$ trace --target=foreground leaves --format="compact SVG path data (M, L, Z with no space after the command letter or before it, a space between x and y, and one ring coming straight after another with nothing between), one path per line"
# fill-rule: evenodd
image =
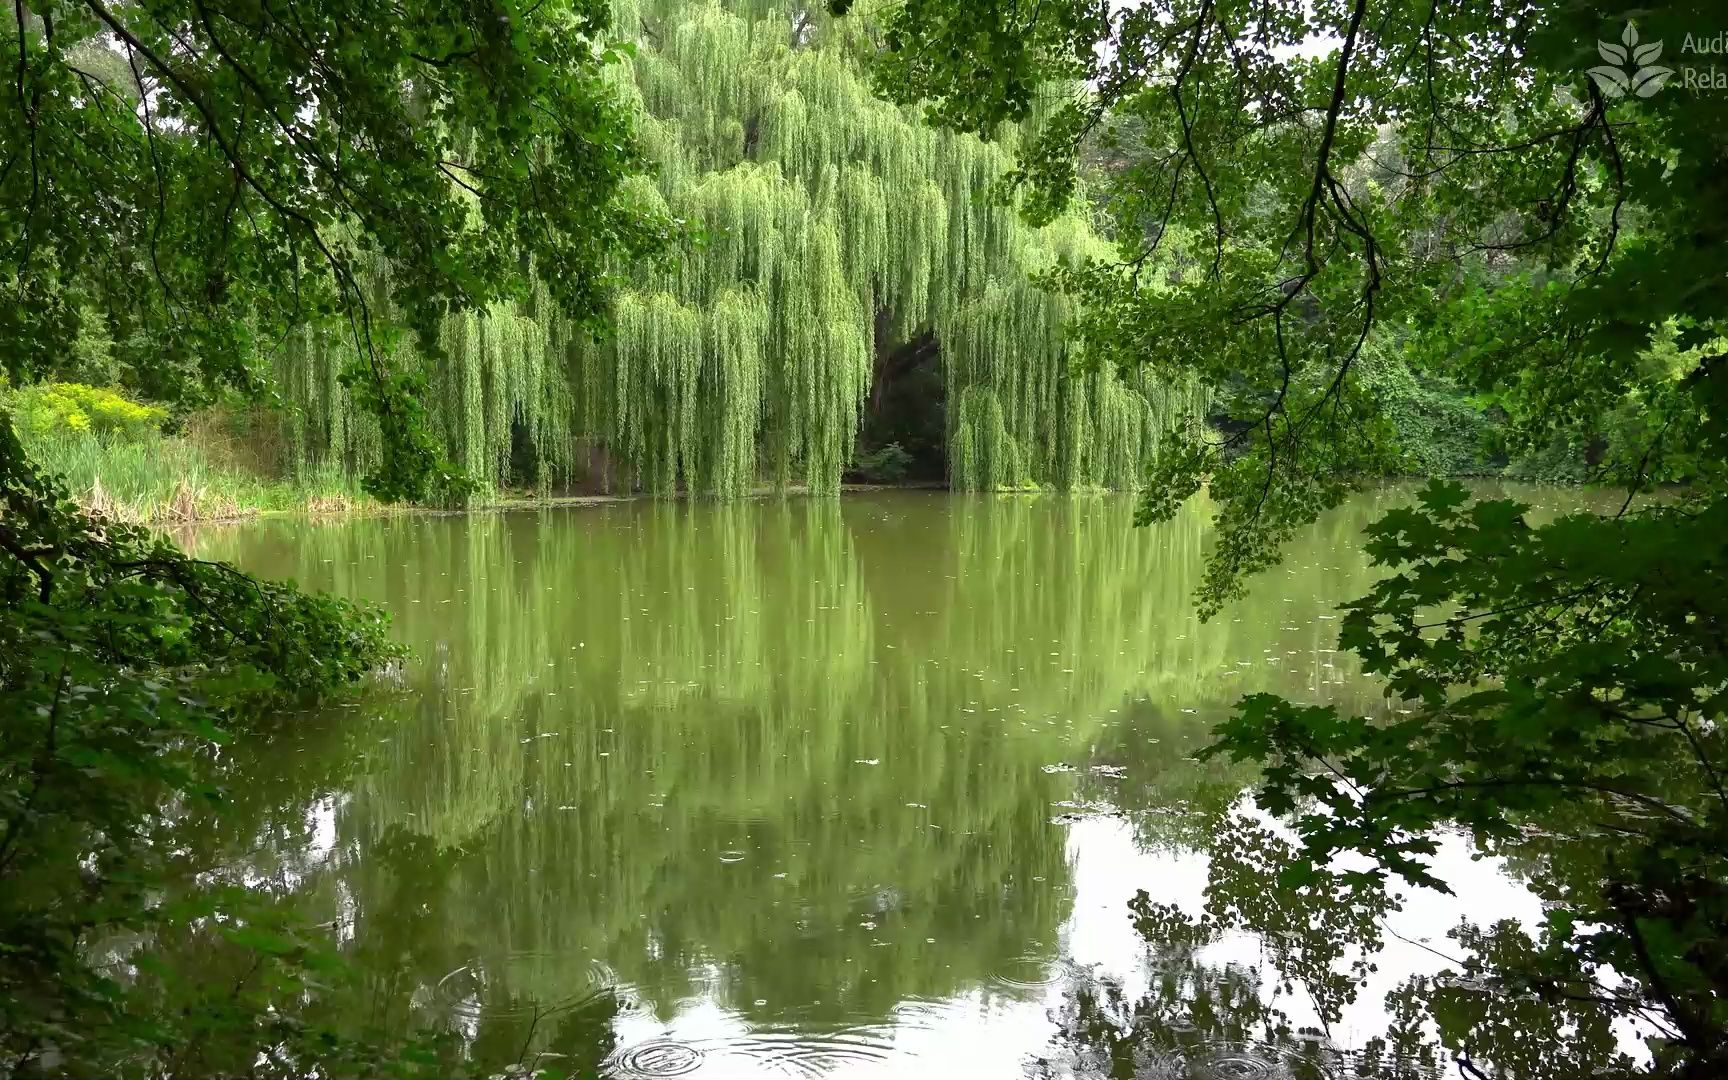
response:
M321 969L320 949L289 922L271 928L269 907L243 890L169 890L176 820L225 797L210 768L232 733L276 709L352 686L397 655L378 612L249 577L229 566L189 558L161 536L80 512L61 487L26 463L10 424L0 419L0 717L0 1015L0 1069L11 1075L170 1075L217 1043L244 1062L283 1039L265 1030L280 1020L270 1004L295 1001ZM190 974L152 972L140 941L214 922L226 925L229 941L253 966L230 1000L200 1003L186 995L211 991ZM341 1053L375 1054L364 1043Z
M1720 647L1728 606L1713 583L1728 569L1721 540L1728 516L1719 501L1681 498L1650 504L1614 519L1578 514L1535 527L1519 503L1469 500L1456 484L1434 483L1415 506L1390 513L1367 531L1374 560L1401 569L1348 609L1341 640L1387 680L1398 709L1383 720L1257 695L1243 700L1209 752L1265 763L1259 805L1297 822L1303 855L1287 872L1296 881L1314 879L1345 852L1370 858L1357 883L1377 887L1389 872L1413 883L1448 889L1428 868L1437 828L1462 825L1486 848L1516 857L1551 910L1545 936L1516 951L1517 966L1489 973L1500 981L1601 1002L1654 1025L1658 1066L1691 1076L1721 1066L1728 1011L1728 795L1723 785L1728 666Z

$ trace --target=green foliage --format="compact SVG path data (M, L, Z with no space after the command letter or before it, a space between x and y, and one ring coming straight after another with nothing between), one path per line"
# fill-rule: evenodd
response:
M163 408L138 403L111 389L93 387L77 383L45 383L25 387L13 393L5 404L25 431L36 438L91 435L104 443L114 442L125 443L140 442L159 431L168 414Z
M382 497L436 498L454 472L425 433L413 379L391 360L391 324L410 330L422 352L440 360L438 323L451 311L480 310L524 293L525 268L533 266L569 317L592 327L605 312L611 255L648 256L669 237L669 222L624 197L622 184L647 164L606 71L625 57L603 47L611 8L601 0L378 6L344 0L299 3L289 15L199 1L113 6L93 0L50 0L19 7L0 23L0 48L16 60L0 108L11 119L0 131L0 282L9 294L0 322L7 374L16 382L36 381L76 354L79 341L106 340L112 361L152 400L198 402L220 384L257 392L279 343L308 325L341 328L381 436L372 485ZM387 253L389 277L369 277L365 268Z
M897 442L892 442L875 450L859 454L853 462L852 471L865 483L896 483L905 479L913 462L912 456Z
M1457 388L1440 378L1419 379L1396 355L1367 355L1362 359L1364 388L1394 433L1397 455L1395 471L1401 474L1432 477L1496 472L1490 454L1494 431L1489 417Z
M264 510L302 509L310 505L350 505L363 500L358 487L328 473L304 477L298 485L269 480L224 460L188 434L166 435L161 429L169 415L164 408L134 402L116 391L77 384L49 383L28 386L0 397L0 408L9 408L19 442L37 470L58 478L86 510L103 517L136 523L174 523L235 517Z
M1663 1018L1656 1061L1676 1069L1719 1063L1728 1017L1728 800L1719 771L1728 743L1723 727L1728 665L1716 640L1721 601L1694 585L1723 573L1723 508L1712 499L1650 505L1614 518L1575 514L1534 529L1516 502L1468 500L1461 487L1435 483L1416 507L1393 512L1368 529L1369 552L1382 565L1402 568L1349 608L1340 639L1412 709L1391 723L1343 717L1330 707L1299 707L1272 696L1250 697L1220 730L1217 752L1268 762L1260 804L1276 814L1300 813L1306 876L1341 852L1360 852L1411 881L1445 888L1425 867L1437 825L1457 822L1490 847L1531 847L1525 828L1540 826L1552 851L1533 879L1554 911L1546 937L1528 948L1529 968L1501 975L1564 988L1622 1011ZM1632 976L1625 986L1598 985L1607 970ZM1635 837L1635 842L1604 844L1604 831Z
M366 474L364 484L369 494L386 502L431 499L446 507L462 505L477 489L479 481L447 464L428 425L427 411L423 402L425 380L418 372L394 372L378 380L365 365L356 364L343 371L337 382L349 392L357 406L378 416L379 464Z
M226 565L189 558L167 541L132 525L91 518L27 461L9 423L0 423L0 595L0 714L8 718L0 740L0 920L8 947L0 958L0 1048L10 1073L58 1060L65 1075L137 1071L154 1054L174 1047L200 1019L164 1009L143 1018L93 947L108 938L146 932L165 918L189 916L164 910L160 889L172 848L164 842L175 817L159 808L213 798L198 762L263 708L341 690L396 654L379 614L252 578ZM238 909L216 900L206 917ZM269 977L296 980L292 967Z
M858 60L866 39L851 22L831 20L803 0L638 0L616 3L614 40L633 46L612 76L619 96L634 105L655 181L626 184L628 200L691 226L675 267L619 258L612 266L625 286L611 305L612 332L598 338L563 315L540 284L523 296L443 318L439 331L448 365L402 351L395 365L424 371L425 426L447 458L480 482L502 482L517 431L533 446L545 486L566 481L596 444L625 464L645 490L737 497L766 479L831 494L852 459L865 400L900 348L928 339L938 349L946 399L1001 418L997 425L953 416L940 437L957 487L1003 484L1134 487L1164 428L1194 402L1191 393L1148 381L1070 375L1062 328L1072 305L1032 285L1028 276L1110 253L1083 213L1057 215L1037 229L979 194L1010 162L1015 132L995 142L929 131L910 114L873 97ZM298 336L277 362L300 462L366 470L382 454L381 427L338 384L352 346L341 334ZM1014 478L984 461L1018 461ZM369 275L389 280L382 261Z
M1235 594L1234 579L1265 566L1292 516L1305 519L1340 498L1362 476L1399 468L1401 454L1386 419L1412 420L1395 393L1380 401L1363 366L1374 350L1396 341L1420 387L1442 378L1499 406L1510 420L1512 457L1562 431L1580 449L1630 401L1639 413L1697 390L1680 371L1653 371L1645 358L1666 325L1681 354L1718 338L1725 296L1689 283L1722 280L1722 247L1697 232L1721 118L1678 94L1614 103L1593 97L1575 55L1579 44L1605 36L1595 12L1575 11L1522 39L1492 7L1455 12L1456 28L1417 3L1369 12L1366 2L1310 13L1256 0L1154 0L1110 17L1102 4L925 1L888 8L876 86L893 101L925 101L938 122L987 133L1029 118L1040 85L1083 77L1095 92L1074 97L1021 140L1013 182L1035 221L1072 200L1075 154L1088 142L1119 155L1099 181L1119 255L1054 276L1081 309L1071 337L1093 365L1150 370L1165 383L1198 377L1228 423L1197 447L1166 441L1151 489L1192 490L1225 459L1233 463L1209 603ZM1680 423L1653 425L1596 475L1642 483L1690 438ZM1639 12L1645 38L1682 37L1704 9L1685 1ZM1290 122L1298 102L1316 105L1315 124ZM1337 43L1323 56L1299 48L1314 39ZM1436 417L1448 444L1459 418ZM1149 494L1148 513L1169 505L1162 494ZM1699 351L1687 369L1710 373Z
M304 476L293 482L269 480L248 469L228 463L193 438L182 436L153 436L133 443L104 443L94 436L71 434L30 435L20 432L20 440L33 463L44 473L56 477L86 510L103 517L134 523L174 524L235 518L270 511L349 508L368 502L359 485L332 471Z

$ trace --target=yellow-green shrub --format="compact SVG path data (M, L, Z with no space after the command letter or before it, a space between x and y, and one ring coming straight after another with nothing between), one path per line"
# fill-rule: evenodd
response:
M16 422L27 433L44 436L58 434L92 434L104 441L135 442L157 432L168 414L162 408L133 401L112 390L78 383L47 383L21 388L13 397L12 406Z

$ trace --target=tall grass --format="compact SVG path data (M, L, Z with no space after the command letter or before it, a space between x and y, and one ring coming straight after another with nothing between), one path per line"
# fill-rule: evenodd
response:
M368 501L356 486L333 468L295 482L267 478L233 465L220 464L211 452L192 438L154 434L135 441L106 440L90 433L61 430L45 432L20 429L18 435L37 466L62 477L75 497L92 512L135 523L170 524L239 518L267 511L297 510L332 511L349 509Z

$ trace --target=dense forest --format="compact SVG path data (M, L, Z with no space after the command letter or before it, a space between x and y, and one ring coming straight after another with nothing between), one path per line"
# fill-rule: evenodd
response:
M1040 272L1109 254L1083 206L1034 228L986 192L1012 166L1016 133L1006 129L990 141L922 126L913 112L874 97L863 69L870 42L858 20L834 19L819 7L681 1L617 6L609 36L625 53L603 73L607 86L631 111L647 162L619 193L624 202L681 226L675 253L657 260L611 259L612 291L601 333L562 313L545 282L534 280L522 295L438 318L435 354L406 340L391 349L390 363L423 382L428 427L443 458L483 489L645 491L739 496L763 484L833 492L849 469L862 478L948 480L955 488L1132 488L1172 420L1202 412L1205 398L1194 380L1117 379L1102 372L1074 375L1062 332L1068 301L1033 284ZM341 379L355 357L354 339L333 319L303 323L255 359L281 407L228 422L228 440L251 471L307 488L352 486L380 461L380 427ZM112 336L124 329L95 317L83 326L74 362L55 365L64 383L111 383L122 394L148 391L114 356ZM364 256L352 270L381 320L389 311L390 252ZM43 434L82 444L65 407L32 399ZM451 182L464 199L482 199L456 176Z
M471 0L27 0L0 25L0 935L0 1076L642 1076L775 1065L821 1075L883 1048L860 1035L1028 1005L1049 1035L1012 1064L1036 1076L1713 1077L1728 1069L1728 683L1722 450L1728 261L1721 214L1728 104L1699 48L1721 15L1699 0L1645 6L1233 0ZM1460 866L1484 857L1535 912L1394 930L1405 904L1493 890ZM1093 932L1098 853L1147 877L1109 913L1139 968L1087 968L1066 951ZM1396 939L1432 956L1389 984L1373 960ZM679 1035L706 1008L757 1041ZM1183 906L1178 878L1148 867L1199 867L1203 900ZM158 527L264 516L236 533ZM1356 1028L1369 995L1385 998L1370 1038ZM1251 938L1260 966L1216 960ZM1505 478L1589 485L1500 488Z
M1174 420L1208 415L1203 381L1081 369L1063 334L1072 302L1037 283L1044 272L1109 258L1112 222L1083 200L1035 227L990 191L1012 167L1018 144L1059 108L1064 89L1051 84L1026 119L983 139L933 128L870 92L865 67L872 41L863 23L812 7L684 1L614 7L608 38L627 50L604 76L632 113L648 162L622 195L645 212L682 223L675 257L617 260L602 331L564 315L545 282L531 279L524 295L439 318L434 352L405 339L390 348L390 363L423 383L428 426L442 457L480 492L688 492L735 497L769 485L833 492L843 479L942 481L957 489L1134 488ZM153 373L115 349L121 321L87 310L69 355L53 362L47 387L18 395L24 437L98 507L136 517L185 520L301 505L346 506L383 453L379 423L341 380L357 354L339 319L306 319L250 358L276 405L153 402ZM1393 349L1378 356L1373 385L1399 413L1403 456L1389 471L1426 474L1496 474L1580 478L1588 448L1562 443L1511 461L1496 439L1495 409L1442 379L1418 380ZM361 256L352 272L382 322L390 313L388 252ZM1119 146L1089 145L1095 187L1124 165ZM465 200L481 198L457 177L450 182ZM97 64L119 93L127 80Z

